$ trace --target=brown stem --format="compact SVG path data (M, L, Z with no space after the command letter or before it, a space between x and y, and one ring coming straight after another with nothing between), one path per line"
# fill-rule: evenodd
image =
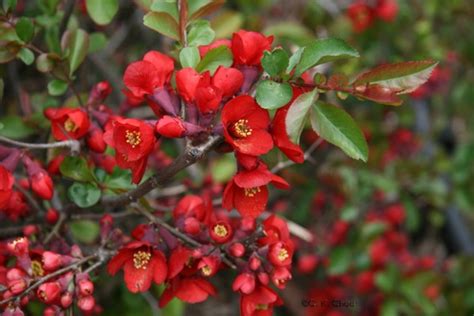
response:
M59 142L47 143L42 143L38 144L34 143L29 143L17 141L7 138L3 136L0 136L0 143L4 143L12 145L19 147L33 149L44 149L64 147L69 147L72 154L77 155L80 151L80 143L76 140L68 140Z
M179 16L179 24L180 40L183 47L187 47L187 34L186 30L187 24L187 19L188 11L187 0L178 0L177 4L178 8Z
M74 10L76 0L69 0L66 4L65 8L65 12L63 18L62 18L59 30L59 34L63 34L66 29L67 26L70 18Z

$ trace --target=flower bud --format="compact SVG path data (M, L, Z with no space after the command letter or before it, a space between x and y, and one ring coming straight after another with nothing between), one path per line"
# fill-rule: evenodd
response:
M203 257L200 261L198 265L198 269L200 269L203 276L209 277L212 276L217 273L219 266L221 262L220 258L216 256L206 256L208 257Z
M173 117L166 115L159 120L158 121L156 125L156 132L163 136L170 138L179 138L184 136L186 130L185 128L182 120L176 117Z
M283 267L278 267L273 270L271 277L273 284L277 287L281 289L285 288L287 281L291 279L291 277L292 277L290 272L287 268Z
M50 161L47 167L47 170L49 174L54 175L59 175L60 173L60 166L63 161L65 157L64 155L60 154L59 154Z
M61 306L64 308L67 308L72 304L73 300L73 295L69 292L67 292L63 294L60 299Z
M230 250L231 255L235 257L242 257L245 253L245 248L243 244L241 243L235 243L231 245L229 250Z
M12 241L8 242L7 247L7 248L10 252L11 253L16 256L21 256L27 254L29 249L29 242L27 238L25 237L20 237L18 238L17 238Z
M269 283L270 279L269 275L267 274L269 273L263 272L259 272L257 275L258 279L262 284L267 285Z
M48 224L53 225L58 221L59 217L59 213L56 209L52 208L49 208L46 213L45 218Z
M83 279L78 282L79 292L82 296L86 296L91 295L94 291L94 285L90 280L86 279Z
M31 224L23 227L23 234L26 236L30 236L35 234L38 233L38 227L35 225Z
M50 251L45 251L42 256L43 268L49 271L54 271L61 267L63 264L63 260L61 255Z
M84 312L89 312L93 310L95 306L95 300L93 296L89 295L90 296L86 296L79 298L77 305L80 310Z
M254 256L252 257L251 257L249 262L249 266L251 270L255 271L259 269L261 265L261 260Z
M27 283L25 279L21 278L17 279L11 280L7 282L8 288L13 295L17 295L21 293L26 289L28 284Z
M106 149L107 145L104 140L103 137L103 131L97 127L94 127L89 133L89 135L87 139L87 146L93 151L99 153L103 153Z
M60 294L61 290L60 286L58 282L46 282L48 283L43 283L38 289L37 293L37 297L43 302L46 304L50 304L57 300L58 299Z
M197 219L193 217L188 217L190 218L186 218L184 222L184 231L189 234L194 235L198 235L196 234L200 233L200 223Z
M255 288L255 278L253 274L247 273L243 273L239 275L238 275L234 281L232 285L233 292L234 291L239 291L243 293L244 294L249 294L253 292Z

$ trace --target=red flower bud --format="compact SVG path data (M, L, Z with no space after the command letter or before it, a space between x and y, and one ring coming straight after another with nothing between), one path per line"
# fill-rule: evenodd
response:
M255 271L259 269L261 265L261 260L256 257L252 257L249 262L249 265L250 269Z
M37 293L37 297L43 302L46 304L51 304L55 302L59 297L61 290L61 288L58 282L46 282L48 283L43 283L38 289Z
M30 236L36 234L38 231L38 227L35 225L30 224L23 227L23 234L26 236Z
M166 115L159 120L158 121L156 125L156 132L163 136L170 138L178 138L183 137L186 130L185 128L182 120L176 117L173 117Z
M103 135L104 134L102 130L98 128L93 128L91 132L90 131L89 136L87 139L87 144L90 149L95 152L99 153L103 153L106 149L107 145L104 140Z
M184 231L189 234L194 235L195 235L199 233L201 229L200 227L200 223L197 219L193 217L188 217L190 218L186 218L184 222Z
M212 224L209 229L210 235L210 236L215 242L220 243L224 243L228 241L232 236L233 234L233 230L232 228L227 222L223 221L219 221L219 222Z
M240 257L244 255L245 253L245 248L243 244L241 243L235 243L230 246L230 252L232 256L236 257Z
M56 209L52 208L49 208L46 213L45 218L48 224L53 225L58 221L59 217L59 213Z
M7 248L13 255L17 256L21 256L27 254L29 250L29 243L27 238L23 237L20 237L16 239L7 243Z
M315 255L311 254L307 254L301 256L298 261L298 271L303 274L307 274L312 272L316 267L318 262L318 258Z
M63 264L63 259L61 255L50 251L44 251L42 255L43 268L47 270L52 271L56 270L62 266Z
M219 66L216 71L212 78L212 85L218 88L222 91L222 97L228 97L232 96L237 93L240 89L243 83L244 79L242 72L237 69L233 68L228 68L221 66Z
M79 293L84 296L86 296L91 295L94 291L94 285L90 280L86 279L83 279L79 281L78 285L79 289Z
M219 266L221 262L220 258L216 256L206 256L208 257L203 257L200 261L198 265L198 269L200 269L203 276L209 277L212 276L217 273Z
M273 41L273 36L266 37L262 34L256 32L252 32L241 30L233 34L232 41L232 50L234 58L234 62L236 65L259 66L262 57L265 50L269 50Z
M89 295L90 296L85 296L80 298L77 303L78 307L81 311L88 312L92 311L94 309L95 305L95 300L93 296Z
M287 268L283 267L278 267L273 270L271 278L274 285L281 289L285 288L286 284L287 281L291 279L291 277L292 277L290 272Z
M241 273L243 274L238 275L234 281L232 287L233 291L239 291L244 294L249 294L253 292L255 288L255 278L253 274L247 273Z
M63 308L67 308L71 305L73 301L73 297L71 293L69 292L67 292L61 296L60 301L61 305Z
M54 187L53 182L51 178L46 172L46 171L43 170L37 173L36 173L30 177L30 178L31 185L33 192L41 198L46 200L50 200L52 198L54 191Z
M222 99L222 91L218 88L209 84L209 85L198 86L196 90L195 97L196 104L200 112L204 114L217 112Z
M48 165L47 168L48 173L52 175L58 175L60 172L60 166L63 161L65 157L65 156L61 154L59 155L58 155L51 160Z
M269 275L267 274L269 273L263 272L259 272L257 275L258 279L262 284L267 285L269 283L270 279Z
M197 71L192 68L188 67L189 68L184 68L176 72L176 84L178 92L183 99L188 103L194 102L196 90L199 84L201 79L201 75Z
M7 283L9 291L14 295L17 295L23 292L27 287L27 283L25 279L22 278L18 279L12 280Z

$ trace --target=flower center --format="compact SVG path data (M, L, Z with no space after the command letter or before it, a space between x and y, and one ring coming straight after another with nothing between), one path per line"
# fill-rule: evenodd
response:
M255 195L261 191L260 188L261 187L255 187L251 188L245 188L244 191L245 196L250 197L255 197Z
M32 260L31 264L32 272L34 277L40 277L44 275L44 270L41 263L37 260Z
M69 118L63 123L64 127L67 132L75 132L78 128L78 126Z
M146 269L147 266L150 261L151 257L151 253L149 252L139 251L133 254L133 263L135 268L138 269Z
M125 139L126 137L126 143L130 144L132 148L134 148L140 144L142 140L141 139L141 133L138 131L132 131L126 130Z
M239 119L238 121L233 124L232 133L235 136L239 138L245 138L251 135L252 133L252 127L251 129L248 125L248 120L246 119Z
M279 250L278 254L278 258L281 262L282 261L286 260L289 256L288 251L285 249L283 248Z
M203 275L208 276L212 273L212 269L207 265L203 267L202 266L201 270L203 274Z
M214 226L213 230L216 235L220 237L226 237L228 235L228 231L224 225L223 225L217 224L219 225Z
M266 304L256 304L255 309L258 310L266 310L268 309L268 305Z

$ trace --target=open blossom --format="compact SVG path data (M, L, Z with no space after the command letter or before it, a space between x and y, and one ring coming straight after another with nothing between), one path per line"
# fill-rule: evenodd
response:
M62 108L58 109L50 108L45 111L45 115L51 122L52 133L55 139L61 141L71 139L79 139L87 134L90 125L90 121L86 112L81 109L73 108Z
M0 210L6 207L12 194L12 188L14 183L14 179L11 173L5 168L1 165L0 166Z
M132 170L132 182L139 183L144 173L146 167L148 156L154 148L156 141L154 134L154 128L150 125L142 121L135 119L114 118L106 127L106 131L104 134L104 139L106 143L115 149L116 153L115 158L119 167Z
M263 162L259 162L256 168L249 170L242 170L236 174L226 187L223 194L223 207L229 210L236 208L243 217L249 216L250 217L255 218L263 212L267 204L268 198L268 190L267 185L270 183L281 189L285 189L289 187L288 183L282 178L271 173Z
M129 65L125 71L123 80L127 90L124 91L126 95L138 100L142 102L145 96L153 94L154 90L162 87L169 82L174 69L174 61L169 57L157 51L148 51L141 61L134 62Z
M197 303L205 301L209 295L216 296L216 291L213 285L208 281L202 277L186 277L182 278L178 277L171 280L168 284L159 301L159 305L161 308L165 306L175 297L176 297L185 302L192 303Z
M283 301L279 297L275 291L268 287L263 285L258 285L252 293L248 294L242 294L240 303L241 313L242 316L267 315L269 316L272 315L272 311L274 306L278 306L283 304Z
M144 242L135 241L130 243L121 249L116 256L112 258L107 267L109 274L114 275L121 269L123 269L125 283L128 289L134 293L147 291L150 287L153 280L157 285L162 283L166 280L168 270L165 257L161 251L155 249L150 245Z
M234 64L237 65L256 66L260 66L260 62L263 55L263 51L271 49L271 45L273 41L273 36L267 37L260 33L249 31L241 30L233 34L232 41L232 50L234 58Z
M246 95L234 98L225 105L222 111L222 123L224 127L224 136L226 141L237 151L249 155L258 156L266 153L272 149L273 145L272 137L268 131L270 118L267 110L261 108L252 97Z

